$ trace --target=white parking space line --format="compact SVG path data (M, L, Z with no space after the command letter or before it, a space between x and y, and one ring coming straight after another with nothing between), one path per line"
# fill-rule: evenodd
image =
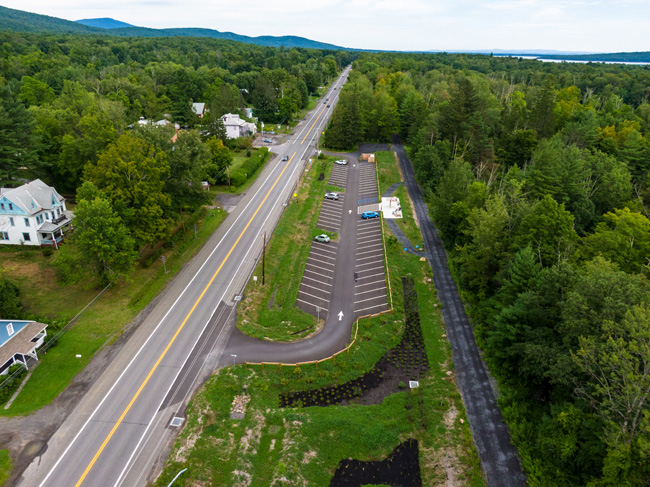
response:
M382 247L382 243L381 242L379 243L373 244L361 246L362 247L357 247L357 250L362 250L367 248L376 247Z
M376 300L374 299L386 298L386 294L385 294L374 297L362 300L356 301L355 300L355 304L361 303L369 301Z
M361 252L357 252L356 255L358 257L362 255L368 254L372 254L377 255L377 253L381 250L371 250L369 251Z
M363 284L358 284L354 287L360 287L367 286L379 283L384 283L385 285L385 280L377 280L372 282Z
M341 216L342 212L340 208L327 208L323 207L320 212L320 216L323 216L323 214L328 215Z
M316 290L316 291L325 293L329 296L331 293L330 291L324 290L320 288L312 286L303 282L301 283L301 287L303 286ZM325 299L324 297L323 299Z
M308 265L314 267L318 269L321 269L327 272L331 272L334 270L332 269L327 268L319 266L318 266L307 261L306 266Z
M378 256L374 255L373 256L360 258L355 260L357 260L357 262L359 262L365 260L373 259L377 259L375 258Z
M335 259L331 258L330 259L334 260L334 262L329 262L327 261L314 258L310 255L308 258L308 263L311 261L319 262L318 263L327 265L332 267L332 271L334 268L335 263Z
M379 241L380 240L380 236L371 236L369 237L363 236L363 239L357 239L357 244L365 244L369 242L375 241Z
M330 283L324 282L310 277L308 276L303 275L303 279L308 279L308 280L316 282L322 285L328 286L330 287L333 285Z
M372 278L379 276L383 276L385 274L383 273L376 273L378 274L373 274L368 276L360 277L357 278L357 281L365 279ZM365 284L358 284L358 283L355 285L360 286Z
M316 258L313 260L319 260L318 258L328 259L334 261L336 260L336 258L330 255L326 254L325 253L321 254L315 252L311 252L308 257L308 259L311 258ZM332 266L335 263L331 263Z
M334 222L338 224L340 221L340 217L331 216L331 217L326 215L322 215L319 217L319 221L332 222Z
M387 304L383 303L385 304L381 304L373 306L356 310L355 311L356 313L364 311L381 307L385 307L387 310L388 308Z
M376 290L382 289L386 289L386 286L381 286L368 291L366 291L355 293L355 295L359 295L368 293L378 291Z
M315 307L313 308L320 307L321 311L328 311L328 309L321 306L316 305L307 301L302 300L302 299L299 298L296 300L306 304Z
M379 238L381 237L381 232L379 228L367 228L365 229L360 229L362 230L357 233L357 241L361 238L366 238L370 237Z
M336 252L337 251L328 249L329 248L322 247L314 248L313 246L312 250L315 250L319 252L323 252L331 254L336 255Z
M378 266L376 267L371 268L367 269L364 269L357 272L366 272L373 271L379 269L384 269L384 266ZM369 264L365 264L363 265L367 265ZM382 273L381 273L382 275L384 274ZM367 275L366 277L368 277Z
M301 293L321 301L329 302L329 300L325 298L320 297L306 292L302 290L299 290L299 294Z

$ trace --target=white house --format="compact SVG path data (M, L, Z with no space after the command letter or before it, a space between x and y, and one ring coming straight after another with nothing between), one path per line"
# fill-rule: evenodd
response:
M34 321L16 320L0 320L0 375L7 374L10 367L21 361L26 367L28 358L38 359L36 351L44 342L44 339L47 334L46 329L48 325Z
M206 110L205 105L205 103L193 103L192 105L192 109L195 114L200 118L202 118Z
M21 245L50 246L57 247L64 237L65 233L72 230L71 224L73 213L66 210L65 199L56 190L38 179L14 189L0 188L0 244Z
M227 138L231 139L254 134L257 132L257 128L255 124L241 119L237 114L228 113L221 117L226 129Z

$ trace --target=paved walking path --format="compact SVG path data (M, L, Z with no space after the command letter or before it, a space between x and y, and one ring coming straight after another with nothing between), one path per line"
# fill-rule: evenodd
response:
M415 255L422 255L422 253L417 251L403 232L396 223L394 219L387 218L384 220L390 230L400 243L402 247L408 252ZM395 183L386 190L382 196L386 198L390 197L402 184L401 182L399 183Z
M440 300L443 304L443 317L452 351L458 386L462 395L476 446L489 486L500 487L518 487L526 485L525 477L522 471L516 449L511 442L509 430L498 407L488 379L486 367L481 358L456 285L452 278L447 265L446 254L436 229L429 217L428 209L423 199L421 190L415 179L412 166L398 137L394 137L393 149L397 155L404 178L406 187L412 199L419 220L427 257L433 271L435 285Z

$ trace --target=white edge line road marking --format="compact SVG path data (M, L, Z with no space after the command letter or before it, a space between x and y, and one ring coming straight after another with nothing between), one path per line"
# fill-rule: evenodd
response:
M270 172L263 184L259 188L214 248L206 260L197 271L178 297L153 330L106 394L64 451L43 480L39 485L39 487L43 486L92 419L104 402L112 392L143 349L181 298L210 259L214 253L224 241L226 237L235 226L238 220L243 216L247 209L255 199L266 183L281 165L277 164ZM295 164L289 180L291 180L296 167L300 164ZM308 123L303 128L298 137L307 129ZM308 147L307 146L298 160L301 160ZM229 285L233 282L234 276Z

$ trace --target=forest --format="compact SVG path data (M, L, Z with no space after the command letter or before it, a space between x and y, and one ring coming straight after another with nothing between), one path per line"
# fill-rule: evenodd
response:
M308 107L311 97L353 59L354 55L343 51L273 48L206 38L115 38L104 36L4 32L0 33L0 185L12 188L37 177L56 188L63 195L76 197L76 230L68 244L55 256L63 280L80 280L89 268L99 277L97 284L111 283L128 274L140 247L166 239L182 211L191 212L209 201L200 181L241 184L267 156L266 148L259 151L246 174L228 170L234 149L250 157L252 138L227 139L221 115L233 112L245 117L244 108L251 108L258 122L290 125L298 113ZM206 113L200 119L191 107L193 102L205 103ZM109 250L99 242L115 242ZM144 121L161 122L164 126Z
M553 63L490 56L363 53L357 60L325 135L326 146L349 150L362 140L391 141L391 134L399 134L410 155L469 314L487 365L498 381L498 401L508 423L531 486L650 486L650 219L650 103L650 68L637 66Z

